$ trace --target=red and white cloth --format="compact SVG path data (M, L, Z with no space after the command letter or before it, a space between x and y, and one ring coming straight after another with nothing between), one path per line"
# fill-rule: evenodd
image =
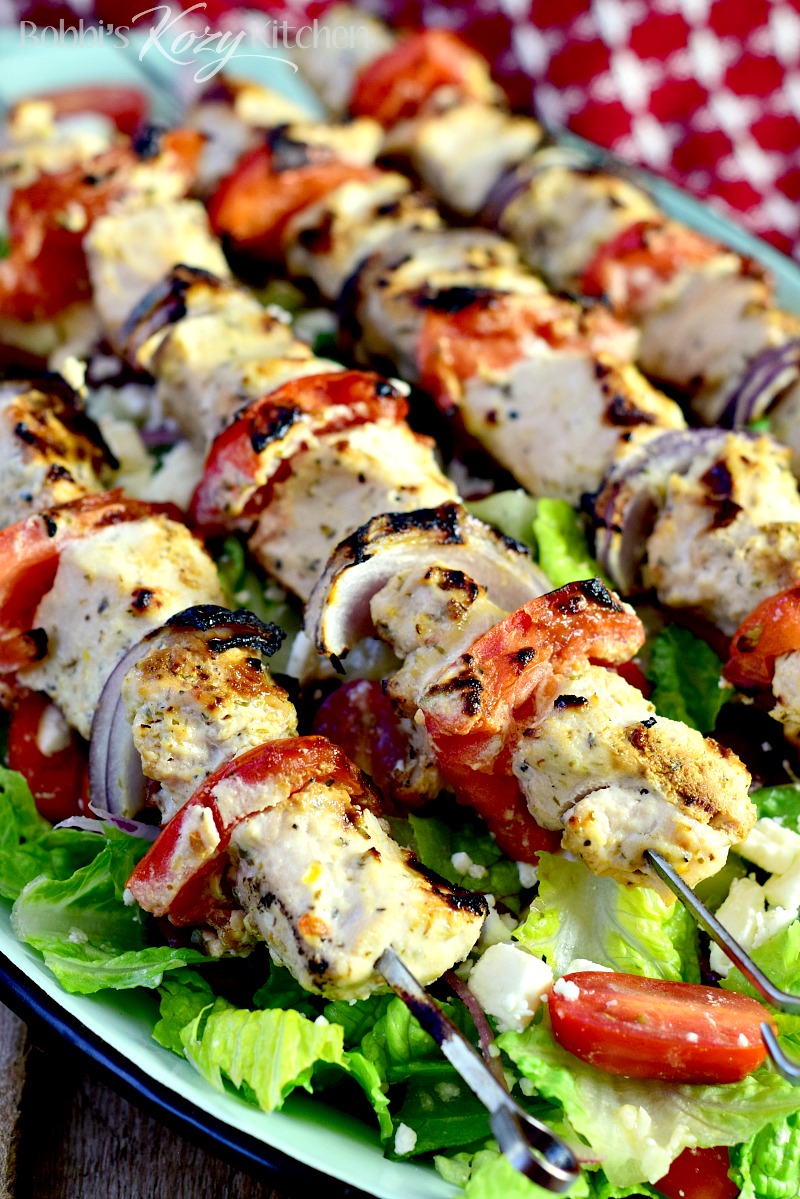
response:
M371 0L357 4L397 24L438 26L455 29L487 55L515 105L532 110L551 128L565 127L678 183L800 260L800 0L475 0L471 3L438 0ZM249 7L299 23L315 16L324 21L325 0L206 0L205 19L224 22L235 8ZM97 15L105 18L148 8L138 0L95 0ZM62 0L20 0L20 16L45 13L66 8ZM92 0L73 4L85 19ZM198 0L180 0L189 8Z

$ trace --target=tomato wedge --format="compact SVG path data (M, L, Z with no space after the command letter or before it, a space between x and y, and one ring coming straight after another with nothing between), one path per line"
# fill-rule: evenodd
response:
M172 504L155 504L125 498L119 490L87 496L25 519L0 531L0 560L4 564L0 582L0 674L26 669L43 656L46 646L40 631L31 628L40 601L52 585L57 569L60 550L67 543L113 524L159 514L164 514L178 521L182 520L179 510Z
M147 115L150 104L146 95L140 88L109 84L105 85L89 85L38 94L36 98L52 104L57 119L84 113L98 113L108 118L122 134L131 135Z
M48 696L30 691L20 699L11 717L8 733L7 750L7 765L24 776L31 790L37 809L42 816L54 823L83 812L83 797L87 760L84 743L71 731L67 745L46 754L40 746L40 730L43 717L52 704Z
M532 719L538 707L552 699L560 678L581 660L613 665L629 660L644 643L642 622L597 579L570 583L546 595L535 598L490 629L429 688L422 702L427 728L437 750L458 765L487 769L487 753L499 736L505 740L515 724Z
M550 295L519 296L494 292L480 293L464 287L462 296L446 292L441 306L431 305L426 308L417 346L417 356L421 386L432 395L440 408L448 414L461 402L464 383L484 371L489 374L506 369L523 356L533 340L540 339L555 347L584 346L587 338L579 331L574 308L570 303Z
M171 820L131 875L127 885L141 906L158 917L168 913L174 925L205 923L228 906L221 883L227 866L226 852L235 824L286 799L312 781L334 781L345 787L352 798L366 807L380 810L379 797L364 774L347 758L343 750L320 735L275 740L247 752L229 762L206 779L186 805ZM236 786L216 789L230 779Z
M735 686L745 690L771 687L777 657L800 649L800 585L796 585L763 601L745 619L733 635L729 651L729 659L723 670L724 677Z
M192 522L207 533L220 532L234 525L238 517L256 514L267 506L280 466L307 444L310 437L340 431L363 423L381 420L401 421L407 413L407 401L384 378L365 371L341 371L295 378L247 407L239 418L226 428L214 442L205 463L204 475L193 496L190 511Z
M715 988L618 973L588 971L566 976L565 985L551 990L548 1002L553 1034L561 1046L580 1059L608 1073L685 1084L718 1084L740 1081L764 1061L767 1055L760 1029L761 1023L775 1024L765 1006L744 995Z
M302 165L281 169L269 145L262 145L245 153L231 173L222 180L208 204L209 217L215 234L227 236L236 247L244 252L271 260L279 260L282 255L282 237L287 224L296 213L319 200L348 181L378 178L380 173L376 168L350 164L331 157L322 161L310 160Z
M434 92L443 87L455 88L461 97L486 97L489 84L487 63L449 30L425 29L403 38L390 50L367 65L357 77L350 103L351 114L371 117L387 128L402 120L415 117Z
M618 316L634 312L651 290L654 282L668 281L682 268L689 265L701 265L719 256L722 251L718 244L689 228L663 218L654 218L633 223L601 246L585 270L581 280L581 291L588 296L607 297Z
M738 1186L729 1177L730 1162L728 1149L724 1147L707 1148L687 1148L674 1160L667 1174L653 1185L668 1199L735 1199L740 1194Z

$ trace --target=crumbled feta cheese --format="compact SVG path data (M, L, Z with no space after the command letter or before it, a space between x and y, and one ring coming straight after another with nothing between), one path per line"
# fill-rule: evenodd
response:
M443 1102L449 1102L459 1098L462 1092L460 1087L456 1084L448 1082L437 1083L435 1089L438 1096Z
M84 930L74 927L70 931L66 938L69 942L77 944L83 944L89 941L88 935Z
M778 907L767 910L765 889L758 884L752 875L747 878L734 880L727 897L716 913L718 920L748 953L758 947L797 918L797 911ZM727 976L732 967L732 963L720 948L712 944L710 956L710 966L716 973Z
M417 1140L417 1133L404 1123L400 1123L396 1131L394 1146L395 1153L399 1156L410 1154L414 1150Z
M127 906L133 906L136 902L135 898L133 894L130 889L126 887L123 892L123 903Z
M772 873L780 874L788 870L793 861L800 853L800 835L782 826L776 820L766 817L758 820L746 840L734 846L735 851L741 856L758 866Z
M564 975L570 975L581 972L614 972L611 968L597 963L588 959L580 958L574 958L564 971Z
M739 1047L744 1048L749 1047L749 1042L746 1034L740 1033L737 1039L737 1043Z
M454 868L459 874L478 879L486 876L488 872L485 867L475 863L467 853L462 851L456 853L451 856L451 862Z
M314 1024L318 1026L325 1026L329 1023L325 1016L321 1014L314 1020Z
M516 862L519 876L520 884L523 888L530 888L536 885L538 881L538 867L525 862Z
M774 874L764 885L764 894L769 904L773 906L796 911L800 908L800 855L797 855L786 871Z
M699 1042L699 1035L695 1032L688 1032L686 1035L686 1041L694 1044Z
M38 725L36 735L36 744L39 751L44 757L49 757L67 748L70 743L71 737L70 728L58 707L54 704L50 704L43 712Z
M501 914L497 912L494 896L490 894L484 894L489 906L489 913L483 925L477 947L481 951L486 950L489 946L497 943L510 941L514 930L517 926L517 922L514 917L506 913Z
M506 942L502 942L489 947L471 971L468 981L470 989L486 1012L495 1018L500 1031L523 1031L532 1018L542 999L553 983L552 971L543 961Z
M562 977L556 982L552 988L554 992L570 1002L577 1000L580 995L580 988L573 980Z

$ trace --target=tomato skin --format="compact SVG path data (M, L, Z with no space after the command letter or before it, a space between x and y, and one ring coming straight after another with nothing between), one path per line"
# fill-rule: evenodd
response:
M455 88L463 98L472 95L471 79L481 84L487 73L486 62L451 32L440 29L426 29L414 33L402 39L390 50L367 65L357 77L349 108L353 115L369 116L388 128L401 120L415 117L434 92L445 86Z
M8 733L7 758L9 768L18 771L26 778L39 813L53 824L84 811L84 788L87 765L85 747L74 732L66 747L50 755L45 755L38 746L38 735L41 719L51 703L48 696L30 691L21 698L11 717Z
M594 297L607 296L615 312L621 315L636 311L642 301L646 301L653 286L669 280L682 268L689 265L702 265L723 253L718 245L701 234L665 219L657 218L639 221L624 229L607 243L601 246L583 273L580 288L583 294Z
M203 477L197 487L190 506L192 523L209 534L221 532L232 525L231 517L255 514L266 507L286 453L282 438L294 427L302 434L295 440L291 454L304 448L303 427L315 435L339 431L379 419L401 421L407 413L407 401L375 373L344 370L294 379L249 405L240 417L227 427L214 442L206 460ZM270 452L276 446L278 454Z
M23 670L42 657L43 646L31 627L39 602L52 585L57 570L59 554L63 545L108 525L159 514L181 521L180 511L173 504L155 504L124 498L119 490L85 496L43 513L29 517L0 531L0 562L4 563L0 583L0 674Z
M744 620L732 637L728 661L723 671L725 678L735 686L747 690L771 687L777 657L800 648L800 585L796 585L763 601Z
M208 205L208 212L213 230L219 236L225 235L243 252L274 261L281 259L283 233L292 216L350 180L364 180L378 177L377 168L358 166L333 159L282 170L276 168L270 148L265 145L246 152L231 173L220 182Z
M131 135L147 115L150 104L146 95L140 88L109 84L105 85L88 85L38 94L37 99L46 101L53 105L56 119L84 113L98 113L108 118L122 134Z
M558 1044L580 1059L611 1074L665 1081L680 1084L718 1084L740 1081L765 1060L767 1052L760 1030L761 1023L775 1024L769 1011L755 1000L740 994L710 987L616 973L588 971L565 976L578 987L578 996L570 998L554 989L547 999L553 1032Z
M731 1180L728 1173L730 1165L728 1148L723 1147L697 1149L687 1148L674 1160L667 1174L653 1185L668 1199L735 1199L740 1194L738 1186Z
M141 906L158 917L168 914L175 925L205 923L229 908L220 884L227 867L226 851L235 825L274 803L275 792L284 798L302 789L312 779L331 779L344 786L356 802L380 812L380 797L362 772L347 758L342 749L319 735L281 739L258 746L223 765L205 780L164 829L132 873L127 885ZM221 781L236 778L245 796L238 810L220 809L213 791ZM246 801L246 788L259 785L265 789L262 807L249 807Z
M474 770L457 771L451 767L445 776L454 788L457 802L473 809L482 817L499 848L513 860L535 865L541 852L557 852L561 839L560 834L540 826L529 811L517 780L509 775L495 773L489 774Z

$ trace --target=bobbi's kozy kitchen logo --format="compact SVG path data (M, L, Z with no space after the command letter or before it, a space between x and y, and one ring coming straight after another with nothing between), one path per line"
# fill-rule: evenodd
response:
M20 38L22 46L96 46L104 43L124 47L138 45L138 61L160 56L176 66L194 67L194 80L199 83L209 80L235 60L258 59L283 62L295 72L298 66L291 58L276 51L299 49L355 49L366 36L365 26L330 26L316 19L305 25L296 25L250 12L232 16L231 28L221 29L202 22L208 4L202 0L185 9L166 4L150 7L135 15L131 25L115 25L109 22L85 23L82 18L74 25L65 24L63 18L58 25L42 26L28 20L20 22ZM139 46L141 33L146 35Z

